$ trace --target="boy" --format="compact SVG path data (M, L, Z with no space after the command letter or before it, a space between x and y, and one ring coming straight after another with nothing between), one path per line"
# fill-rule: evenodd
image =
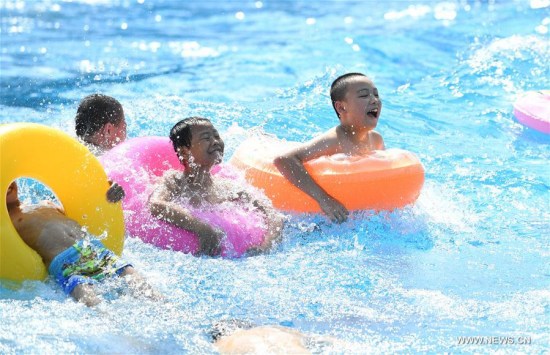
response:
M253 251L263 251L270 247L275 239L279 238L282 230L282 218L268 203L255 199L230 179L212 175L209 170L216 164L221 163L224 151L224 143L209 119L198 117L190 117L179 122L170 130L170 139L181 163L185 167L184 171L171 171L166 174L150 197L149 204L152 215L167 222L196 234L199 238L200 252L212 256L220 253L220 244L224 235L223 231L193 216L179 201L183 201L195 207L205 204L219 204L225 202L234 202L251 203L266 216L267 231L262 245Z
M99 240L90 237L77 222L65 216L64 212L61 208L50 201L38 205L28 206L22 206L18 196L18 188L16 182L12 182L9 187L6 198L9 215L14 226L23 241L40 255L50 274L67 294L71 295L76 301L92 306L100 303L100 299L95 293L92 285L108 276L118 275L123 276L134 293L140 292L151 299L157 299L161 298L134 269L132 265L120 259L112 252L104 247Z
M98 94L93 94L86 97L80 102L75 119L75 124L76 134L88 147L95 155L100 155L122 142L126 139L126 123L123 108L119 101L109 96Z
M112 97L101 94L93 94L87 96L80 102L75 119L75 125L76 135L87 148L96 156L101 155L126 139L126 123L123 108L119 101ZM124 190L117 183L109 182L117 189L109 189L107 199L112 202L117 202L125 196ZM117 195L113 195L116 191Z
M341 153L349 155L365 155L374 150L381 150L385 149L382 136L374 130L377 124L381 111L382 105L377 89L372 81L362 73L349 73L339 77L332 83L330 93L333 107L341 123L318 137L276 158L273 163L289 181L317 201L323 212L334 222L341 223L345 221L349 213L342 203L331 196L312 179L304 167L304 162L323 156Z
M269 325L259 326L247 321L233 319L217 321L210 330L210 335L218 351L222 354L253 354L266 352L281 354L307 354L320 352L324 353L325 348L332 349L337 346L341 350L341 342L334 338L316 335L312 336L302 333L294 329L286 327Z
M260 326L256 327L235 329L235 330L226 334L221 334L216 338L214 338L216 348L222 354L259 354L265 352L277 354L310 354L311 352L307 347L309 339L298 331L288 328L276 326Z

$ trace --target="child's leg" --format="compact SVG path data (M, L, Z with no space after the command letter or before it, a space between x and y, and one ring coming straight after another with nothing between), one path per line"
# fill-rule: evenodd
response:
M71 291L70 295L78 302L84 303L86 306L91 307L97 305L102 301L97 296L93 288L93 285L89 284L79 284Z
M160 293L153 289L153 287L131 266L126 266L120 275L125 278L131 290L135 296L142 295L153 300L160 300L164 298Z

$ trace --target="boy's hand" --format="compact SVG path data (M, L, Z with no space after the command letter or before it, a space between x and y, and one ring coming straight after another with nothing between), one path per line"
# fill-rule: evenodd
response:
M107 191L106 197L109 202L114 203L119 202L125 195L125 193L122 187L115 182L109 181L111 185Z
M212 228L212 231L208 233L202 233L199 237L200 249L200 253L210 256L214 256L219 255L221 251L220 248L222 240L225 236L225 233L221 230L216 228Z
M341 223L347 220L348 214L349 216L349 211L337 200L330 196L328 196L319 202L320 207L325 214L329 217L332 222Z

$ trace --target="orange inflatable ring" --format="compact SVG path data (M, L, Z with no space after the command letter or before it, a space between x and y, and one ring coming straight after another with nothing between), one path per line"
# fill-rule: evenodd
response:
M418 197L424 182L424 169L418 158L413 153L399 149L389 149L384 151L376 151L371 155L363 157L349 157L341 154L329 157L322 157L305 163L305 168L315 181L328 193L343 203L348 210L390 210L403 207L414 202ZM286 211L307 212L322 212L316 201L289 182L280 173L273 163L275 156L281 152L299 144L295 142L284 142L271 138L263 137L249 139L240 145L230 160L231 164L244 171L247 180L253 185L263 190L272 201L275 208Z

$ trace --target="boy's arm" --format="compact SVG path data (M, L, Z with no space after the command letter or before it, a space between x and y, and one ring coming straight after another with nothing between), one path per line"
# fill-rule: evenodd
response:
M224 236L223 231L213 227L190 214L188 210L176 203L172 202L172 197L177 188L165 178L157 187L149 199L149 207L151 214L157 218L194 233L199 237L200 249L201 253L213 256L219 254L221 241Z
M117 183L110 180L109 181L110 186L107 192L106 197L108 202L114 203L118 202L124 198L125 194L125 192L123 188Z
M275 243L279 242L282 236L283 224L284 222L283 215L274 209L268 202L261 199L253 199L249 193L243 190L239 195L239 199L242 199L246 201L251 201L254 206L264 214L266 219L267 229L263 242L260 246L252 248L255 251L262 252L270 249Z
M375 131L372 131L372 137L374 141L374 148L376 150L385 150L385 144L382 135Z
M337 154L339 151L339 144L334 129L319 137L308 142L274 159L274 164L286 179L317 201L323 212L334 222L340 223L346 220L349 213L342 203L331 196L320 186L313 180L302 163L322 156Z

